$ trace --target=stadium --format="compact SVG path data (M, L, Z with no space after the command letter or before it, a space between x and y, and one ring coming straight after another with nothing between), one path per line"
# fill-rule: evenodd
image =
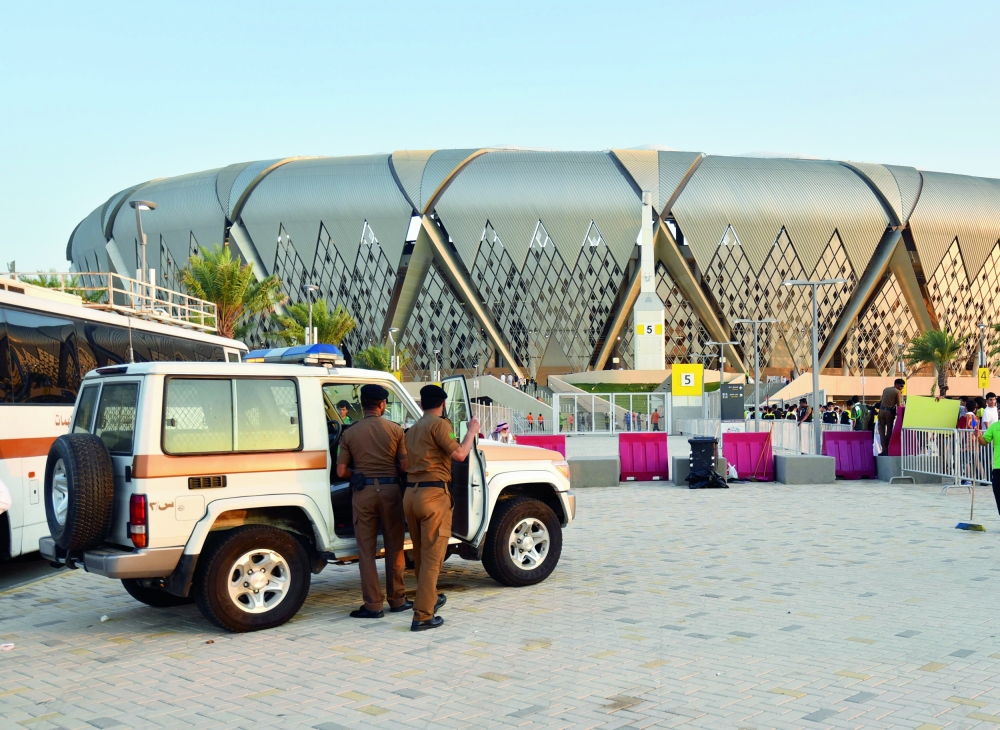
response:
M139 184L114 194L78 223L65 252L75 271L113 271L133 277L141 257L130 200L152 200L159 207L144 214L148 263L159 283L176 288L177 273L198 248L224 242L263 275L277 274L290 301L305 301L304 285L314 284L330 305L343 304L359 324L344 343L348 352L394 337L412 356L408 374L418 377L437 367L447 372L488 366L514 369L521 376L633 366L632 308L640 291L639 245L643 193L648 191L653 208L656 290L664 305L666 364L719 353L705 342L736 340L727 365L742 371L752 354L752 330L736 318L777 318L778 323L762 327L760 347L765 373L795 375L810 367L808 288L781 286L785 279L844 278L847 284L821 290L819 333L821 366L831 373L892 374L900 349L912 335L940 325L968 338L960 365L972 368L979 346L977 323L996 323L1000 280L1000 181L891 165L765 156L728 157L661 149L570 152L490 148L400 152L356 157L287 158L252 162ZM269 321L260 320L251 338L251 347L269 342Z

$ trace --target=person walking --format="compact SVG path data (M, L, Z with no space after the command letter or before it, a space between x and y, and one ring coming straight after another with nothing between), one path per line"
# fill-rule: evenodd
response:
M660 430L659 425L660 418L659 409L654 409L650 417L650 419L652 426L652 431L656 432Z
M883 455L887 453L888 444L892 434L898 407L902 405L902 390L905 385L905 381L897 377L892 387L884 388L879 405L878 430Z
M423 416L405 432L408 484L403 504L413 546L413 557L417 579L417 590L411 631L420 631L439 627L444 621L435 611L446 603L446 596L437 593L437 581L446 553L452 530L453 502L450 491L452 461L464 462L473 446L480 424L475 415L469 420L467 434L461 443L456 440L450 421L443 417L448 393L438 385L426 385L420 391Z
M529 432L534 432L534 418L531 412L528 412L526 418Z
M360 396L364 418L343 432L337 462L337 476L350 479L355 532L358 548L358 560L364 604L350 614L353 618L374 619L383 617L383 603L387 596L391 612L400 612L412 608L414 604L406 599L403 575L405 561L403 548L405 531L402 489L398 469L407 469L403 427L383 417L389 395L389 391L380 385L368 384L361 387ZM380 523L384 538L386 592L382 592L376 567L377 535Z
M542 413L538 413L537 420L538 424L538 428L540 432L544 432L544 418Z

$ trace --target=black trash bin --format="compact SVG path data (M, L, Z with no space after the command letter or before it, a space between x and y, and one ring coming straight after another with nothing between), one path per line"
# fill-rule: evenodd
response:
M688 441L691 447L691 453L689 459L689 463L690 471L715 471L717 463L718 440L715 437L703 436L690 437Z
M718 439L711 437L697 436L689 439L691 450L689 461L690 471L687 480L691 489L719 488L728 488L726 481L717 473L716 468L718 456Z

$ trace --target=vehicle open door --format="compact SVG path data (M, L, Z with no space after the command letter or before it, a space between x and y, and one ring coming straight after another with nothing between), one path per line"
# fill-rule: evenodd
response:
M452 529L453 536L470 542L480 530L485 517L485 465L477 443L464 462L452 462L452 482L451 489L454 502ZM472 414L467 385L464 375L456 375L443 379L441 386L447 393L446 411L445 415L452 424L452 432L459 441L463 440L468 430L468 422Z

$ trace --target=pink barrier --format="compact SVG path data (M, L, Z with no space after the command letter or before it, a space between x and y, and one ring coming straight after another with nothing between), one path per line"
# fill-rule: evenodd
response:
M565 458L566 454L566 439L565 435L536 435L520 434L515 437L516 444L527 445L557 451Z
M651 481L655 478L665 481L669 479L669 462L667 444L667 435L663 433L619 433L620 481L631 479L639 481Z
M735 465L739 478L744 479L753 479L757 481L774 481L774 462L770 430L766 432L729 433L723 434L723 455L728 463Z
M892 456L902 456L901 441L901 436L903 417L905 410L904 405L897 407L897 413L887 450L885 455Z
M823 433L823 455L835 457L835 476L849 479L876 478L877 474L876 464L873 452L873 433L869 431L849 432L837 432L829 431Z

